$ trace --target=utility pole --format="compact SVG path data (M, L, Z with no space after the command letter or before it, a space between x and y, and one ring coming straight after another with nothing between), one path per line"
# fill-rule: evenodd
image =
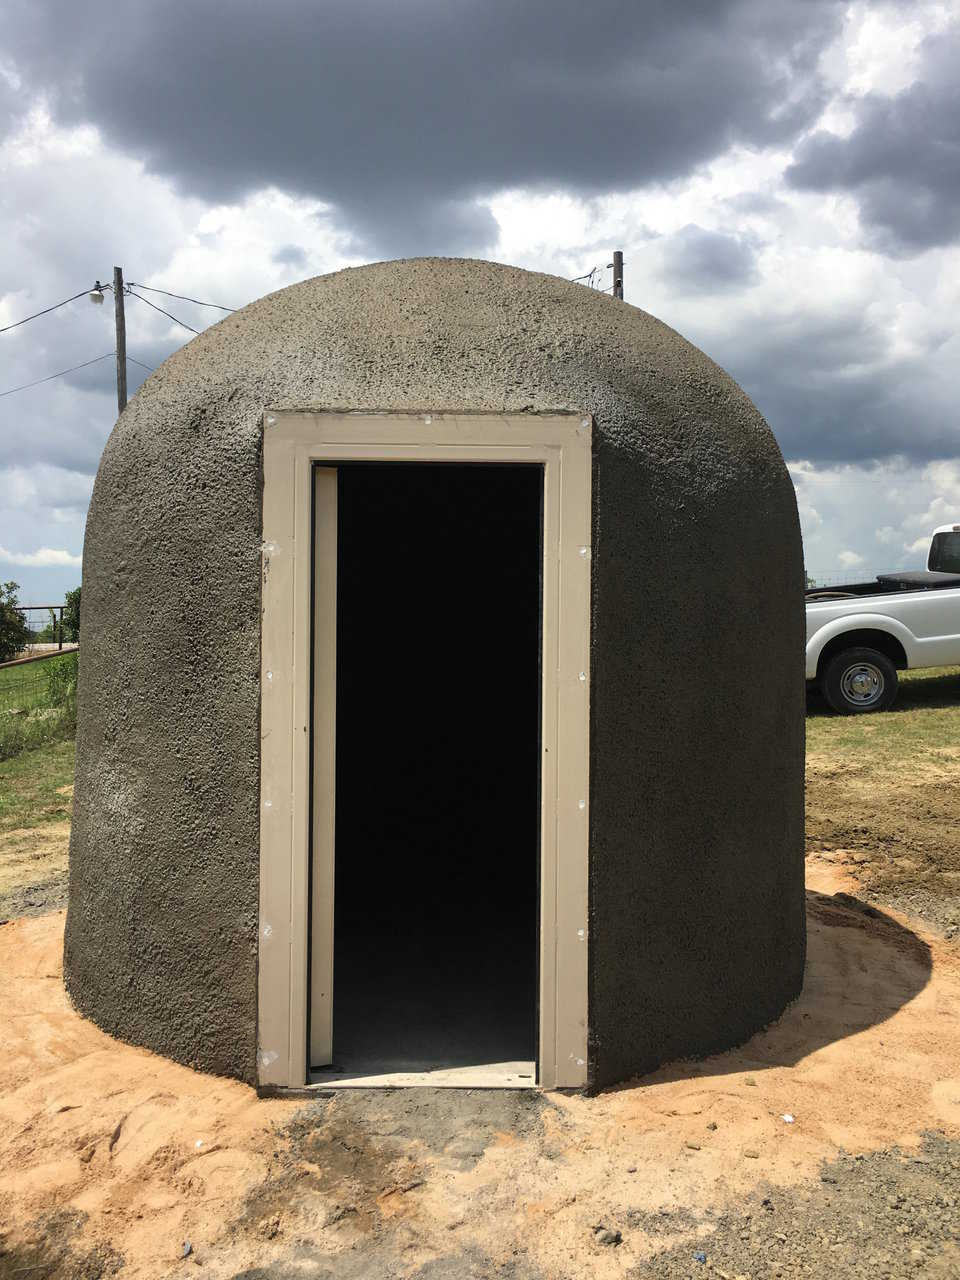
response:
M613 252L613 298L623 299L623 252L618 250Z
M116 342L116 365L118 410L121 414L127 403L127 370L125 328L124 291L122 268L114 266L113 275L113 289L115 304Z

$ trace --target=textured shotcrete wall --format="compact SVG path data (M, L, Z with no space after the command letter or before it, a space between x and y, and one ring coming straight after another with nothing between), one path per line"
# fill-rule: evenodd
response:
M149 378L121 417L105 449L87 522L77 765L65 960L67 986L77 1006L110 1032L182 1061L249 1081L255 1076L258 879L260 424L264 407L528 411L589 410L595 415L591 724L590 936L590 1075L593 1085L609 1084L670 1059L729 1047L775 1016L800 988L804 954L802 862L803 684L802 558L794 494L776 444L754 407L723 371L667 327L639 310L559 279L477 261L422 259L342 271L265 297L196 338Z

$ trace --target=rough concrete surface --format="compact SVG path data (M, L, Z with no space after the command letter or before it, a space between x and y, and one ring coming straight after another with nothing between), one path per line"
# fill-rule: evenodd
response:
M80 677L76 792L65 959L68 988L79 1009L124 1039L210 1070L250 1081L255 1071L258 874L260 419L265 407L526 411L589 410L595 418L592 640L590 894L590 1078L601 1086L674 1058L720 1050L774 1017L800 988L804 947L802 880L803 623L801 545L793 490L774 439L752 404L724 372L669 328L637 309L563 280L479 261L421 259L341 271L270 295L219 323L170 358L129 403L104 451L87 522L84 556L84 657Z

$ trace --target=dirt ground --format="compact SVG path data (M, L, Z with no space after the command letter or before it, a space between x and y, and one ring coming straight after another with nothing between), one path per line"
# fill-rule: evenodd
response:
M815 857L809 862L809 963L805 992L778 1022L735 1052L669 1069L598 1096L413 1090L341 1094L315 1102L259 1101L247 1087L197 1073L112 1040L70 1010L59 976L63 913L15 921L0 928L0 1016L7 1031L0 1069L0 1276L162 1277L201 1270L210 1277L397 1277L535 1280L581 1276L960 1275L960 959L956 946L860 902L851 877Z
M0 890L12 919L0 927L0 1014L5 1052L0 1060L0 1280L207 1275L213 1280L407 1280L577 1280L799 1277L960 1277L960 944L957 910L960 839L960 710L952 693L921 722L875 717L878 727L811 718L808 778L808 963L804 993L779 1021L737 1050L699 1063L681 1063L593 1098L559 1093L409 1090L343 1093L311 1102L259 1101L250 1088L197 1073L111 1039L71 1011L59 971L64 913L12 913L15 893L40 912L63 880L67 829L50 801L46 826L8 830L0 846ZM877 732L893 736L888 749L864 750Z
M24 827L0 825L0 922L20 917L42 915L65 907L67 899L67 880L70 827L69 808L72 803L73 783L54 787L53 794L31 814L34 824Z
M956 746L936 748L898 768L875 759L851 757L838 759L834 754L809 752L807 758L807 849L824 859L855 873L872 900L894 906L925 919L951 938L960 934L960 743Z
M25 916L41 915L66 907L68 857L70 826L69 821L33 828L15 829L0 836L0 919L7 920Z
M879 716L839 717L827 713L820 698L812 697L807 722L807 790L806 823L808 851L854 873L870 898L919 917L949 937L960 935L960 671L949 668L903 673L900 693L892 711Z

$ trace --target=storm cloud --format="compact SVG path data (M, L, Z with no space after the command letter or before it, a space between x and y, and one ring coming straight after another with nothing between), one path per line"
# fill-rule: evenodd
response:
M705 229L694 224L689 224L661 242L662 262L660 274L667 283L686 293L713 294L739 289L756 278L756 259L754 249L741 237Z
M620 0L450 0L358 0L320 5L303 0L236 0L228 4L130 0L123 6L121 53L104 40L117 12L113 0L7 0L6 44L28 96L43 93L61 123L92 122L113 145L138 155L149 168L208 201L233 201L267 185L329 201L367 251L389 254L482 249L496 240L496 223L476 199L501 189L561 188L581 193L626 191L648 182L675 179L734 144L761 147L788 142L813 123L826 98L817 60L841 23L847 5L837 0L772 5L768 0L654 0L627 6Z
M788 459L802 459L801 514L820 569L849 553L889 569L936 518L960 517L955 379L960 353L954 282L960 269L959 27L940 0L804 0L521 0L170 0L6 0L0 44L0 326L110 278L115 262L133 279L180 295L145 294L195 330L223 317L183 297L235 307L300 279L374 258L421 253L481 255L570 277L609 289L611 249L625 251L625 300L659 315L729 369L767 417ZM0 545L39 599L74 586L88 491L116 413L112 305L94 307L84 297L0 338L0 408ZM126 307L129 392L192 333L131 296Z
M799 146L794 163L786 171L787 181L800 190L848 192L856 198L862 219L877 247L894 254L913 254L960 239L960 34L956 30L926 39L921 78L896 95L867 94L856 106L856 126L846 138L820 129Z

